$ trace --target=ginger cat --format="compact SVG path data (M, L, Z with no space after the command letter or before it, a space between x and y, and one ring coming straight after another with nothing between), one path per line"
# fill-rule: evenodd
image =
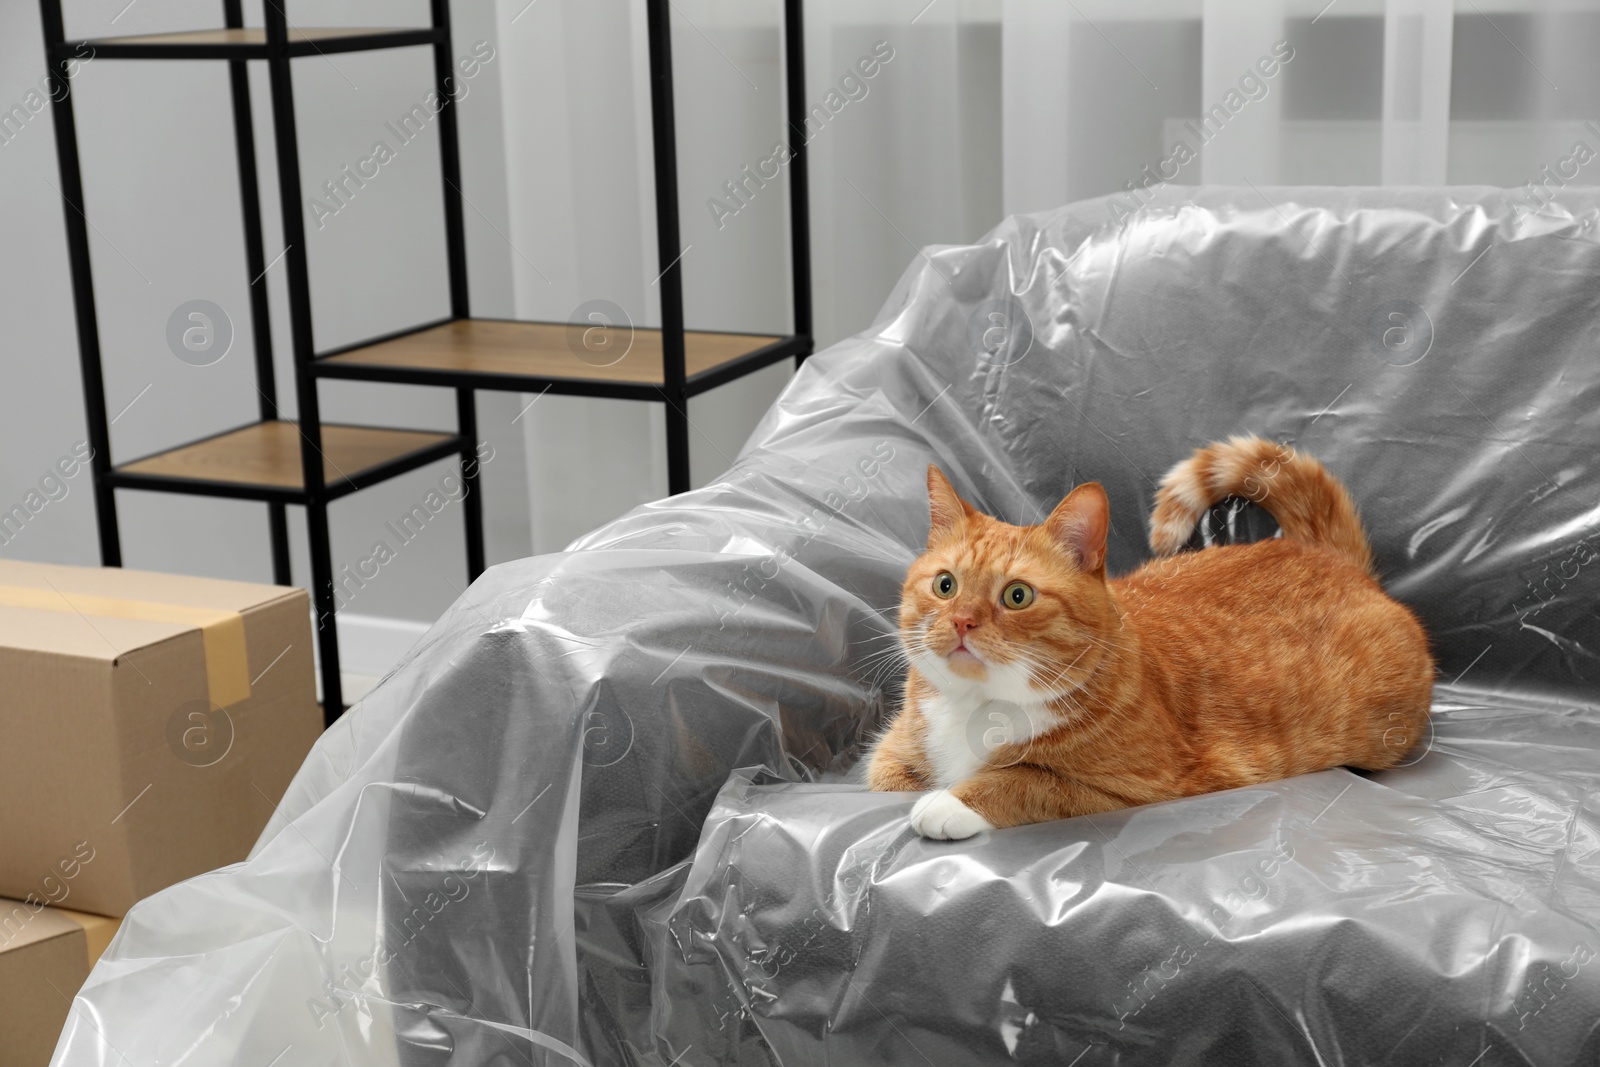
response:
M927 550L911 567L903 588L899 635L910 666L902 709L867 756L867 782L874 791L930 791L912 808L911 825L924 837L958 840L986 830L1087 814L1273 780L1336 766L1381 769L1397 764L1424 734L1435 671L1424 630L1409 610L1386 595L1374 577L1367 537L1347 491L1316 461L1258 437L1237 437L1198 451L1167 474L1157 493L1150 540L1158 558L1123 578L1106 579L1108 500L1099 483L1080 484L1039 526L1015 527L974 510L935 467L928 468L931 524ZM1211 506L1232 495L1259 503L1279 522L1281 538L1177 554Z

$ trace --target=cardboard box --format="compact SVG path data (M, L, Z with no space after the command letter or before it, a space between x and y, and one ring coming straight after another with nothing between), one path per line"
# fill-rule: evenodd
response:
M0 901L0 1007L3 1011L4 1026L0 1028L0 1067L47 1067L69 1014L72 1001L89 972L84 928L52 909L26 905L13 901Z
M113 939L121 924L122 919L63 909L52 909L58 914L77 924L85 933L88 966L91 970ZM0 922L3 922L6 906L12 902L0 900Z
M314 695L312 640L307 595L297 589L106 568L81 568L0 561L0 738L0 896L120 917L138 900L177 881L244 859L323 726Z

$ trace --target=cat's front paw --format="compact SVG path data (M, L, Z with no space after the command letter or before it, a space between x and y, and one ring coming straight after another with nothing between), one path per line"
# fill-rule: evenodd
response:
M910 818L911 827L922 837L945 840L958 840L968 838L984 830L994 829L993 825L946 789L929 792L914 805Z

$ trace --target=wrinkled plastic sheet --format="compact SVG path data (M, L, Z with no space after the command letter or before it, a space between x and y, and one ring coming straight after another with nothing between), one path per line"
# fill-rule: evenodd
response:
M327 1064L1309 1063L1574 1064L1600 1061L1600 618L1600 360L1600 198L1566 191L1538 211L1495 190L1169 189L1121 221L1103 200L1007 221L980 243L919 254L871 328L808 361L725 476L699 491L637 509L563 552L500 566L485 574L371 695L320 741L248 862L178 885L138 905L77 999L56 1064ZM1441 668L1431 735L1398 769L1372 775L1333 770L1250 788L942 842L917 839L905 823L913 796L867 793L849 774L903 683L890 657L898 584L926 534L925 465L937 461L967 498L1012 522L1033 522L1078 481L1102 480L1113 499L1112 572L1138 565L1154 479L1198 444L1241 430L1295 442L1343 477L1363 510L1388 587L1428 624Z

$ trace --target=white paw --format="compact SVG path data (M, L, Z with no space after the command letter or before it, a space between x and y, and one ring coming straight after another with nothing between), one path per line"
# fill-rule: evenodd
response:
M922 837L945 840L958 840L968 838L982 831L995 828L988 821L953 795L950 791L941 789L924 795L913 807L910 817L911 827Z

